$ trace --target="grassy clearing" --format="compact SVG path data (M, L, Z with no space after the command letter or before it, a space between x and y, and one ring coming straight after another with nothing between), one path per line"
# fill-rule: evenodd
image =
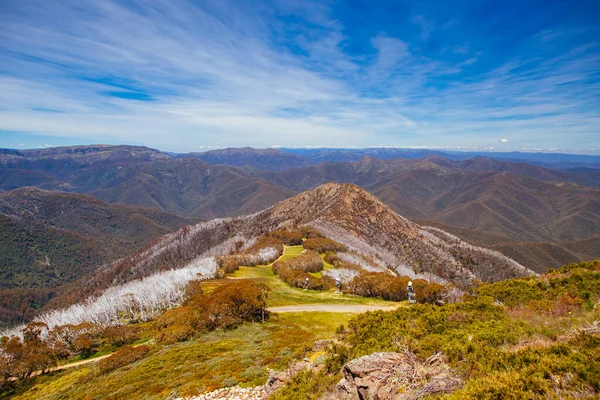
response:
M274 274L271 269L271 265L261 265L252 267L241 267L229 276L233 279L250 279L267 284L272 290L267 301L269 307L300 304L312 304L316 303L339 304L374 304L397 305L404 304L401 302L393 302L370 298L366 298L350 295L337 294L334 290L326 292L294 288L285 283ZM281 259L291 258L296 257L301 254L303 250L302 246L285 246L284 250L284 254ZM223 284L224 280L207 281L203 286L208 291L217 286ZM325 263L325 269L335 268L330 264ZM321 272L310 274L316 277L320 277Z
M187 396L229 385L251 386L265 383L267 376L267 368L281 369L291 360L310 355L310 349L315 340L331 338L339 325L347 323L352 316L347 314L313 312L275 315L265 324L245 324L236 329L228 331L216 331L194 340L167 346L153 346L150 354L144 359L106 374L101 374L97 365L88 365L31 379L13 396L17 399L163 399L169 395Z
M239 267L241 268L230 276L235 279L250 279L267 284L272 289L266 302L269 307L300 304L328 303L329 304L379 304L394 305L403 303L399 303L370 298L365 298L357 296L338 294L333 291L326 292L293 288L278 278L272 271L270 266L258 266L254 267ZM213 281L211 285L218 285L219 281Z

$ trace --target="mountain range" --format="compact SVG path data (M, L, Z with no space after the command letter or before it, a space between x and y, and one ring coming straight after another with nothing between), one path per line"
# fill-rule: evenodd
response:
M367 252L394 260L388 263L460 283L472 278L493 280L495 275L458 265L443 250L458 255L454 236L510 257L515 264L539 272L570 262L600 257L600 170L593 168L593 159L579 158L589 163L576 168L553 169L524 162L513 162L486 157L458 160L420 150L367 149L370 155L355 161L319 162L317 157L336 160L342 153L323 150L293 154L283 150L229 149L201 153L171 154L144 147L99 145L33 150L0 150L0 215L3 226L3 288L0 292L0 306L5 319L26 318L41 309L69 304L114 284L184 263L237 235L253 237L290 219L295 224L313 223L336 236L339 226L327 226L337 215L324 211L353 207L354 202L370 205L354 211L389 215L365 231L351 220L342 221L343 240L353 240L348 234L369 237ZM184 225L192 225L201 220L208 221L199 239L190 239L195 249L140 264L136 251L146 251L154 240ZM335 194L301 207L295 194L319 188L313 197L322 195L328 181L356 185L327 190ZM280 216L267 222L244 218L242 222L215 223L212 219L265 213L265 208ZM505 267L500 277L513 277L521 267ZM402 153L407 158L388 158ZM351 150L353 157L364 153ZM366 196L358 187L370 192ZM397 213L400 219L388 217Z
M249 148L216 150L203 153L171 154L143 147L127 146L76 146L37 150L0 150L0 190L10 190L26 186L90 195L108 202L157 208L170 213L207 220L217 217L243 215L261 210L304 190L312 189L326 182L352 183L364 188L405 217L443 226L476 244L507 252L518 261L538 271L576 261L600 256L600 169L592 168L599 157L548 154L548 160L579 163L586 166L558 170L522 162L514 162L485 157L454 161L431 150L409 149L320 150L310 149L293 154L277 149L258 150ZM377 158L369 156L356 161L314 163L320 159L338 159L340 154L391 156L401 154L409 158ZM543 159L541 154L519 154L514 157Z

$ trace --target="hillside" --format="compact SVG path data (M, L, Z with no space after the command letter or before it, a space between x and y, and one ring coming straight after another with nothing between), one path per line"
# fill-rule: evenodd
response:
M130 398L134 399L183 398L207 393L208 398L236 399L247 394L259 399L351 399L367 393L395 393L400 390L411 396L427 394L472 399L513 391L515 399L556 392L565 397L582 393L591 398L600 391L596 378L599 368L597 306L600 294L597 263L579 264L539 276L501 254L467 244L449 233L404 219L358 185L327 183L253 215L202 222L169 234L129 256L102 267L93 274L72 284L68 291L53 299L53 306L64 307L42 313L34 322L6 333L24 335L0 340L0 398ZM418 304L408 305L406 286L412 280ZM506 376L507 365L517 372Z
M308 290L284 283L274 274L280 261L292 265L304 257L303 245L285 246L274 263L243 265L225 277L199 282L189 273L184 286L173 285L168 293L157 282L171 282L173 271L154 275L133 285L108 290L112 299L120 292L130 293L137 302L123 304L124 308L108 326L103 318L112 313L107 302L101 310L94 305L105 300L84 303L89 311L66 310L64 317L92 316L101 311L97 320L77 325L56 325L59 315L51 315L24 328L26 341L15 338L0 341L3 373L0 379L0 398L34 399L67 397L72 399L99 398L163 399L167 397L196 399L346 399L371 396L392 400L400 392L406 398L447 398L451 399L564 397L595 398L600 392L598 381L600 366L597 349L600 343L597 306L600 294L599 262L575 264L547 274L476 285L472 295L455 297L448 305L427 297L435 287L443 298L454 289L416 280L418 305L354 296L350 292L364 284L374 273L362 271L339 292L336 288ZM400 279L403 285L386 287L393 294L406 297L406 279L376 272L392 281ZM148 302L168 295L181 298L165 307ZM266 246L276 245L271 239L285 233L280 229L262 237ZM318 233L312 229L303 229L304 244ZM348 308L378 310L364 314L346 314ZM344 265L325 265L322 273L345 269ZM146 312L155 309L153 314L140 313L138 307L146 302ZM230 254L250 260L252 252ZM309 206L312 200L308 194L303 200ZM212 276L206 268L202 279ZM57 359L64 363L53 369ZM296 312L286 311L294 304ZM330 191L319 196L331 197Z
M51 190L59 190L90 195L105 201L145 207L154 207L170 213L207 219L226 216L246 214L260 210L290 196L292 192L284 188L270 184L263 179L249 176L243 171L232 167L209 164L194 158L176 158L152 149L123 146L82 147L49 149L42 151L5 152L0 154L0 190L9 190L25 186L34 186Z
M91 276L86 277L65 288L62 294L53 299L50 305L56 307L72 304L87 296L99 294L111 285L121 284L172 268L180 268L200 258L231 251L236 243L250 243L262 234L281 227L309 225L321 230L326 236L344 244L349 250L372 258L372 269L380 271L390 270L398 274L445 282L452 282L461 287L468 287L474 279L492 281L534 273L499 253L469 245L461 240L438 229L420 226L398 215L376 198L357 186L330 183L287 199L264 211L243 217L221 219L201 223L165 236L153 245L124 258L104 266Z
M593 260L600 257L600 236L596 235L588 238L573 241L553 242L516 242L506 237L473 230L463 229L429 220L414 219L414 221L422 225L428 225L437 227L460 237L470 243L499 251L511 258L539 273L543 273L552 267L577 262L581 260Z
M28 187L0 193L0 295L2 311L0 318L4 323L21 320L25 317L29 317L47 301L36 301L28 305L26 300L37 297L32 293L42 288L51 289L49 293L55 293L58 287L92 273L96 268L145 246L157 238L198 220L184 218L155 209L110 204L88 196L49 191Z

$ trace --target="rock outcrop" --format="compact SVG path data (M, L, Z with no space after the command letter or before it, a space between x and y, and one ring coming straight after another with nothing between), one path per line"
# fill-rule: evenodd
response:
M383 400L400 399L413 400L437 393L449 393L460 387L462 382L445 363L443 355L439 353L422 362L411 353L407 351L403 353L384 352L374 353L351 361L344 366L342 370L344 377L337 385L335 397L339 399L354 400Z
M269 376L267 382L264 386L266 393L270 395L272 393L283 387L288 382L292 380L296 374L303 370L307 369L318 370L323 367L320 365L315 365L315 363L305 359L305 360L291 364L286 370L282 371L270 371Z

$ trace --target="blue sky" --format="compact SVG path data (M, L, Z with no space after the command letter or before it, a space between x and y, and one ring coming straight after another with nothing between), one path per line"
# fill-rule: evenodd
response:
M140 144L171 151L193 151L224 146L287 147L413 146L574 151L592 152L600 147L600 1L365 1L255 0L251 1L65 0L6 0L0 3L0 147L25 148L77 144L106 143Z

